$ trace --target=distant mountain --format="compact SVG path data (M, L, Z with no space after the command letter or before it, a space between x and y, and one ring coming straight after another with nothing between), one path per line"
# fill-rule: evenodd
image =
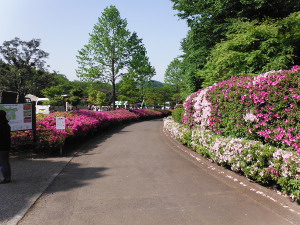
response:
M153 87L157 87L160 88L164 86L164 83L163 83L159 81L152 80L149 82Z

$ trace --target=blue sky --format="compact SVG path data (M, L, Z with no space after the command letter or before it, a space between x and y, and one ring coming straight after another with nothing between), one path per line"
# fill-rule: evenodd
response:
M11 40L15 37L19 37L21 40L28 41L34 38L41 39L41 49L50 54L47 63L50 67L51 72L54 70L66 75L69 80L78 80L75 71L77 67L76 56L81 48L88 43L89 35L92 31L93 27L105 8L111 5L115 5L120 12L122 19L126 18L128 23L127 28L132 32L137 32L138 36L143 39L151 64L155 67L157 75L153 77L154 80L163 81L166 68L173 59L181 54L180 45L181 40L186 36L188 29L185 22L181 20L176 16L176 12L172 8L172 2L169 0L0 0L0 45L5 41Z

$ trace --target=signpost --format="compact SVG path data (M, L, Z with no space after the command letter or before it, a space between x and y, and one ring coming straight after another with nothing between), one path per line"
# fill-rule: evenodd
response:
M59 130L65 130L65 117L56 117L56 129Z
M59 130L65 130L65 117L56 117L56 129ZM63 147L61 143L60 146L60 155L62 155ZM61 132L60 133L61 135Z

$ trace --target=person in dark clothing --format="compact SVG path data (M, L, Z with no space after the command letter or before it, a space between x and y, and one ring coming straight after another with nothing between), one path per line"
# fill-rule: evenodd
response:
M6 117L6 112L2 110L0 110L0 171L2 175L3 179L1 181L0 179L0 184L7 183L11 182L11 169L9 159L9 153L11 146L11 128Z

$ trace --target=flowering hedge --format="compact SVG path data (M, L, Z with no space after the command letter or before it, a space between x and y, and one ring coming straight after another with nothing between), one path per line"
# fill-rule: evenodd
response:
M281 192L288 195L295 200L300 200L300 156L298 153L284 150L267 145L264 145L258 141L236 138L225 137L208 130L202 129L198 124L191 129L186 125L174 122L173 118L169 117L164 119L164 128L169 131L173 137L192 148L203 156L220 165L228 168L236 172L242 173L244 175L248 178L261 183L270 185L275 184L280 184Z
M140 119L146 119L157 118L157 117L170 115L171 111L170 110L154 109L139 109L137 110L130 110L130 112L132 112L138 115Z
M189 126L200 125L201 128L211 130L217 134L221 134L225 136L241 137L261 141L264 143L269 143L277 147L283 147L293 151L300 153L300 126L299 122L300 114L300 72L298 66L294 66L290 71L273 71L257 76L251 76L234 77L229 80L218 83L194 93L189 96L184 104L185 110L185 114L182 121Z
M221 82L200 90L188 96L184 104L185 111L182 120L183 124L177 123L170 119L165 119L165 127L177 139L211 160L234 171L242 173L247 177L256 181L267 184L278 184L284 193L290 194L292 198L300 200L300 125L299 121L300 115L300 73L298 65L289 70L272 71L256 76L249 76L233 77L229 80Z
M36 149L56 149L63 145L67 139L77 137L85 136L103 128L124 122L130 121L134 121L148 118L163 117L171 114L171 111L167 110L157 110L147 109L130 111L121 109L122 110L106 111L102 112L85 110L81 110L70 112L58 112L47 115L42 114L38 114L36 123L37 129L37 138ZM22 148L33 145L33 135L31 130L27 131L22 131L12 132L12 145L13 149ZM66 130L56 130L56 117L61 117L61 116L66 118Z

